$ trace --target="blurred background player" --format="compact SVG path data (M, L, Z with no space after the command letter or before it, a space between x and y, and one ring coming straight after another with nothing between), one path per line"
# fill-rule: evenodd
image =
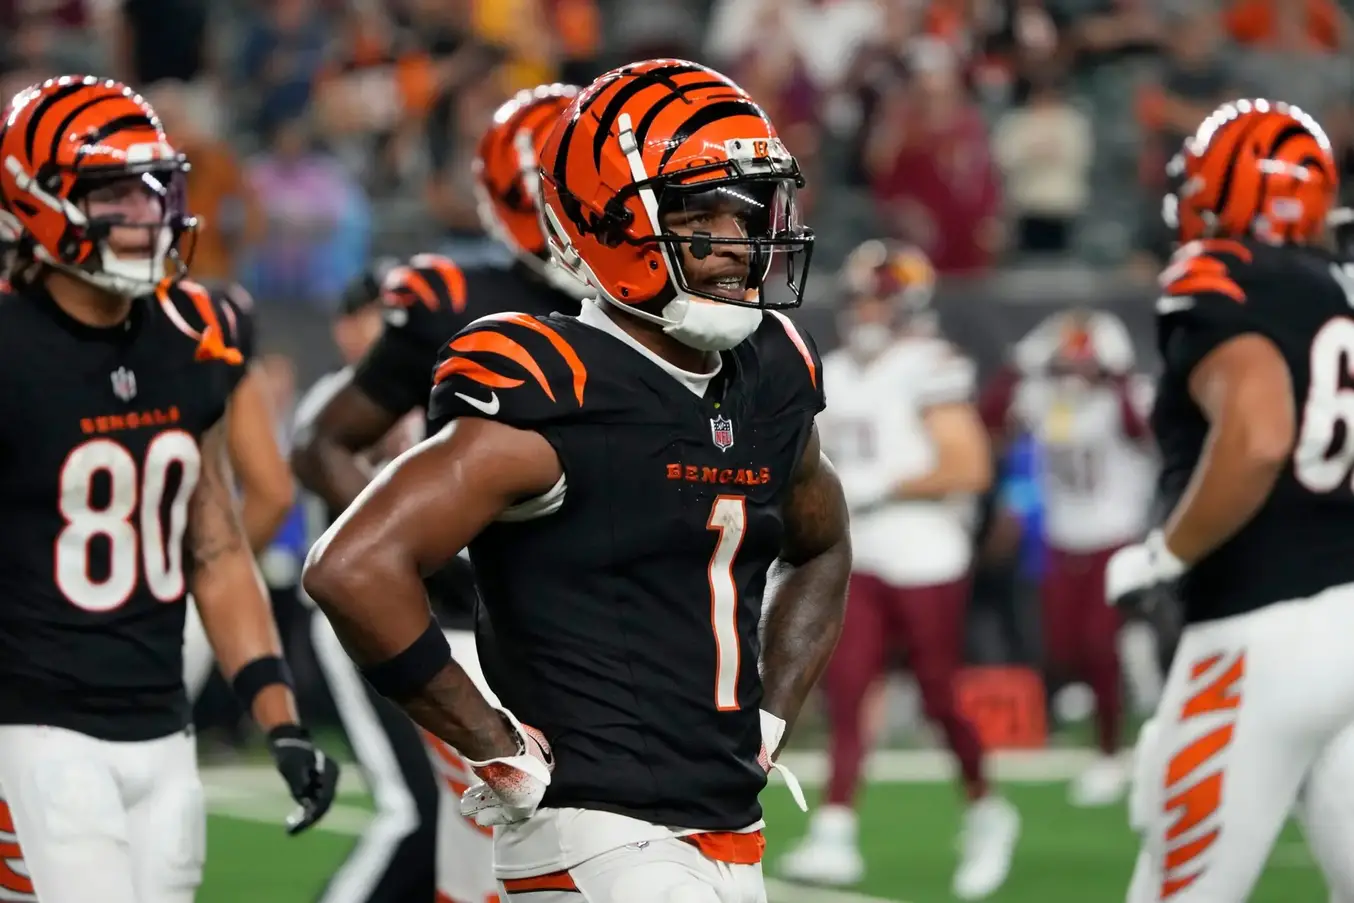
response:
M993 893L1007 876L1020 822L1012 805L991 792L983 771L983 751L976 729L956 707L954 683L963 658L965 612L969 597L976 496L988 489L992 478L991 450L973 401L975 375L972 363L940 337L931 303L936 275L926 257L914 248L871 240L852 253L841 272L846 304L840 325L845 344L824 359L824 380L833 387L832 401L818 420L824 448L838 469L852 514L853 567L847 621L823 683L832 730L831 771L824 804L814 814L807 837L780 864L785 877L836 885L857 884L864 875L854 807L865 754L864 704L870 689L882 679L892 652L904 651L919 688L926 716L941 729L958 762L967 801L953 892L962 899L977 899Z
M1077 806L1101 806L1119 801L1127 785L1127 767L1119 755L1122 720L1122 685L1119 646L1120 614L1104 602L1104 567L1112 553L1146 533L1156 465L1146 418L1150 404L1144 381L1133 378L1134 352L1123 323L1107 313L1073 310L1047 319L1016 345L1013 366L988 387L984 400L985 417L998 436L1007 431L1028 432L1039 442L1047 555L1041 590L1043 655L1048 673L1063 678L1081 678L1089 683L1095 702L1096 736L1100 756L1070 785L1069 798Z
M478 212L485 229L512 255L510 267L481 266L462 270L448 258L426 253L355 282L345 300L355 316L376 309L385 323L351 368L329 380L324 398L315 395L298 417L298 440L292 457L302 482L324 500L335 518L371 479L370 448L403 418L416 415L426 405L437 353L449 338L480 317L512 311L534 314L577 311L585 287L550 261L541 221L537 154L577 89L566 85L545 85L520 93L499 108L478 143L473 166ZM443 799L440 814L435 800L419 800L414 813L419 821L408 842L422 849L436 831L438 889L453 899L478 899L493 888L487 835L459 816L459 797L469 782L469 770L447 745L426 734ZM360 700L335 693L349 735L366 763L358 738L370 737L371 757L388 745L402 764L397 771L385 766L383 781L393 783L401 773L417 797L427 791L428 763L416 761L408 742L412 735L407 718L387 701L365 692ZM457 659L482 683L473 635L476 596L468 560L461 556L428 579L428 593ZM313 619L315 649L333 687L364 686L325 618ZM385 883L412 879L408 856L392 858ZM389 834L378 831L368 833L371 843ZM390 806L404 799L392 788ZM373 887L378 899L387 891Z

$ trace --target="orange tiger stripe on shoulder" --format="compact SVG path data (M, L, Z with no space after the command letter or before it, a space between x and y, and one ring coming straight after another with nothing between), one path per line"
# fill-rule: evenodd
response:
M435 254L417 254L405 265L393 268L386 277L382 289L382 299L393 306L407 307L416 302L435 312L448 302L455 313L464 313L467 303L467 282L464 273L451 259Z
M542 389L551 401L558 400L544 371L526 348L514 339L496 330L479 330L462 335L449 343L448 350L462 354L485 353L508 359L526 371ZM545 337L562 357L572 374L572 386L577 403L582 406L587 376L586 367L572 346L556 331L526 314L504 313L483 317L482 321L506 322L527 328ZM458 373L491 388L508 388L520 385L525 381L497 373L481 363L454 355L439 365L434 374L434 386Z
M243 355L238 349L228 346L209 293L203 286L186 279L177 280L167 279L157 285L155 295L163 310L179 330L199 343L194 358L199 361L218 360L231 365L243 364ZM191 300L204 325L200 332L186 322L174 304L169 292L176 286Z
M1228 263L1215 255L1222 254L1231 255L1246 264L1253 262L1253 253L1241 243L1227 239L1213 239L1193 243L1185 247L1178 259L1171 263L1161 275L1161 286L1167 295L1179 296L1213 293L1227 296L1239 303L1246 303L1246 293L1232 276Z

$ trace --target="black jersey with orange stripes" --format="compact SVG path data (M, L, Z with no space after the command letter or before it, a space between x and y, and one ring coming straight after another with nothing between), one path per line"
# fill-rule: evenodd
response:
M450 259L435 255L417 255L406 265L392 269L383 280L381 297L385 325L381 335L354 370L353 382L361 391L387 411L398 416L426 405L431 384L432 365L441 347L470 322L490 314L512 310L538 316L553 312L577 313L579 302L545 284L518 263L508 267L459 268Z
M511 666L490 668L494 690L519 717L541 729L554 746L556 765L544 805L609 810L670 827L734 831L758 821L765 775L759 763L761 697L758 629L768 568L778 555L783 531L782 508L817 412L824 406L820 360L811 340L780 314L768 314L754 336L722 355L722 367L702 397L634 345L574 317L507 315L478 321L448 344L439 361L429 409L431 431L461 417L487 418L541 434L555 448L565 476L552 492L513 508L475 539L469 549L494 635L494 661Z
M244 358L230 343L225 309L202 288L185 284L136 301L124 323L105 328L86 325L65 313L43 289L26 287L0 296L0 425L0 569L0 724L47 724L114 741L139 741L172 734L188 725L189 707L181 679L184 602L192 567L185 545L190 498L202 468L200 444L204 433L222 418Z
M1163 456L1158 499L1166 511L1182 497L1204 449L1209 424L1189 393L1189 375L1210 352L1228 340L1248 333L1264 336L1281 352L1290 370L1299 437L1289 463L1264 506L1236 535L1192 567L1179 586L1190 623L1228 616L1280 601L1303 598L1354 578L1354 268L1317 249L1273 246L1251 241L1212 240L1183 247L1162 277L1163 293L1158 302L1158 340L1164 363L1151 422Z

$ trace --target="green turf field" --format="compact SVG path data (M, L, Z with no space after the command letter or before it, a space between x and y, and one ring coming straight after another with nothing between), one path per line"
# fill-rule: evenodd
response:
M947 900L959 810L944 758L930 752L888 753L875 759L862 813L861 833L869 868L867 880L850 894L798 888L774 881L775 859L802 830L805 822L784 788L774 783L764 795L769 841L768 871L771 903L937 903ZM206 770L210 808L208 876L198 899L202 903L295 903L312 899L325 878L346 853L365 820L368 803L356 780L348 783L342 798L320 829L298 838L287 838L280 824L289 807L276 776L263 766ZM1003 757L996 766L1006 794L1021 810L1025 828L1010 881L992 900L996 903L1112 903L1123 899L1137 845L1120 808L1084 812L1065 805L1061 777L1076 768L1076 754L1054 753L1029 757ZM1324 885L1295 829L1287 831L1277 847L1253 903L1287 903L1325 900ZM820 758L809 754L788 762L808 784L818 783L822 770Z

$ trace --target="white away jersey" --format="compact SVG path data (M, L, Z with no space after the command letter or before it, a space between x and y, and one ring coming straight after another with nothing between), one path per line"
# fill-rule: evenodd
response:
M1137 541L1147 530L1157 468L1156 456L1145 437L1135 438L1128 434L1126 404L1136 419L1145 421L1150 404L1150 384L1144 379L1131 379L1123 389L1112 385L1089 385L1074 379L1029 376L1017 386L1012 411L1022 426L1038 441L1041 451L1041 483L1044 494L1046 538L1053 547L1074 552L1097 550Z
M842 348L824 358L824 382L832 388L829 404L818 420L820 438L843 483L849 502L876 495L897 482L925 475L937 466L937 453L924 424L925 410L934 405L969 401L974 393L975 375L973 364L940 339L912 338L904 339L864 366ZM969 569L972 551L971 531L976 502L969 494L945 500L897 502L852 515L851 528L855 569L899 586L922 586L959 580Z

